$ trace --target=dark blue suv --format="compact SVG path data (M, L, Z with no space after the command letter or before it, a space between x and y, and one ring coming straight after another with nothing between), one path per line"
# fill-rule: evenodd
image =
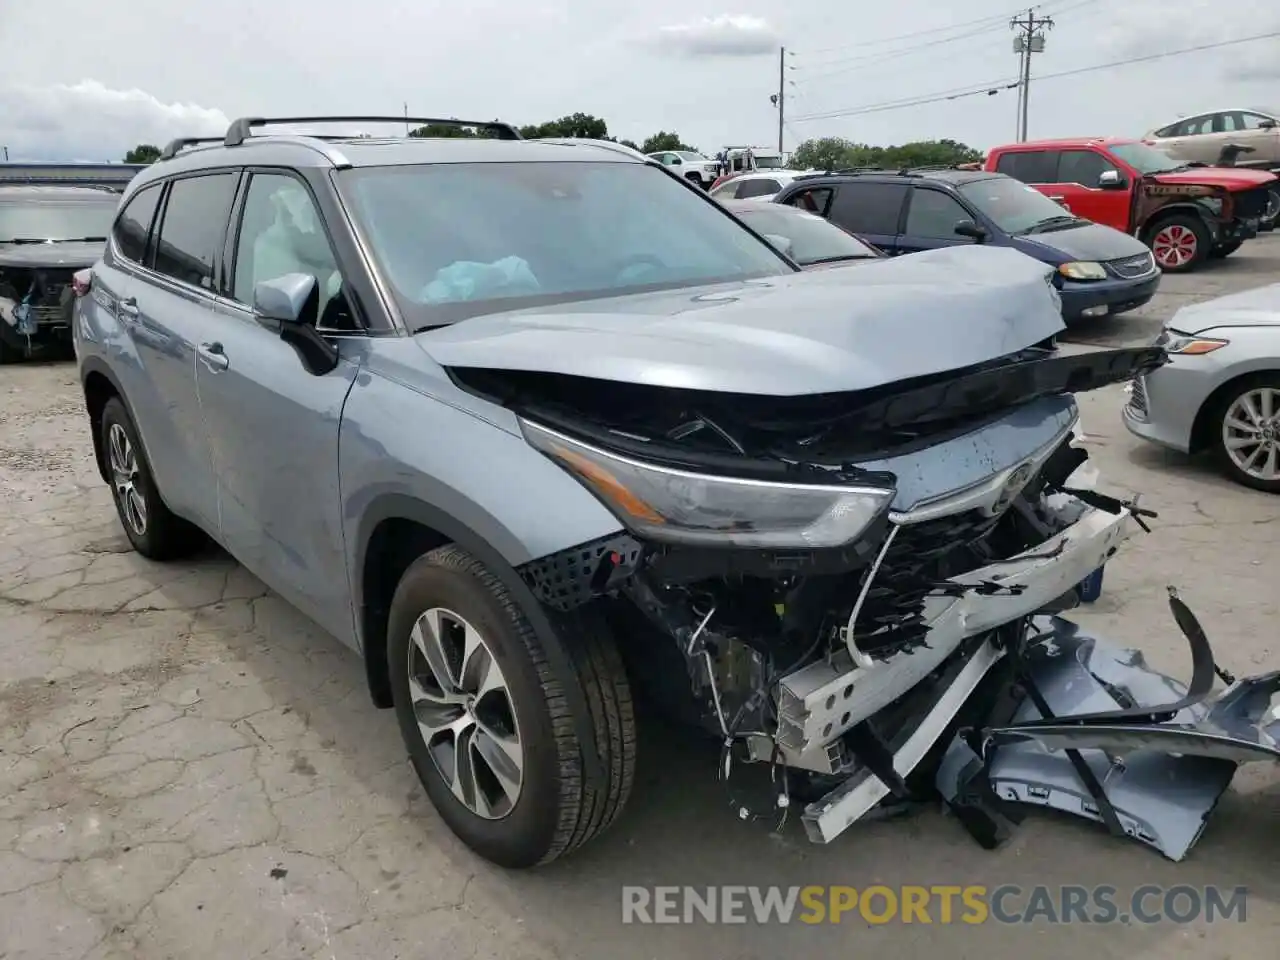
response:
M1141 241L1118 230L1076 217L1038 191L1002 174L950 169L934 171L884 171L831 173L803 176L777 193L774 202L797 206L821 215L880 248L891 256L962 244L985 243L1014 248L1057 269L1055 283L1061 292L1064 322L1122 313L1145 305L1157 290L1161 274L1149 250Z

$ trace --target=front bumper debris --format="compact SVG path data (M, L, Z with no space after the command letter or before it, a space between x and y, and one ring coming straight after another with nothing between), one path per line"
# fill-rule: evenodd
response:
M1062 618L1039 618L1019 656L1018 683L1026 695L1008 717L990 716L989 725L957 732L936 773L937 790L973 836L986 847L996 847L1027 807L1048 807L1103 823L1115 836L1137 839L1174 861L1182 860L1198 839L1241 763L1280 760L1280 671L1238 681L1218 669L1203 631L1175 595L1170 602L1192 649L1194 673L1188 685L1151 670L1139 651L1115 649ZM1229 681L1226 690L1211 696L1215 672Z
M777 741L793 757L815 752L890 704L936 670L955 653L963 641L1032 614L1060 598L1104 563L1127 535L1128 512L1115 514L1090 506L1071 526L1022 554L952 578L951 583L966 585L992 584L1002 589L988 593L971 590L959 596L934 597L925 601L923 615L929 627L923 646L860 667L847 652L805 667L783 678L780 685ZM847 808L832 809L824 800L824 816L843 822ZM794 765L818 770L809 760ZM829 828L818 828L825 835Z

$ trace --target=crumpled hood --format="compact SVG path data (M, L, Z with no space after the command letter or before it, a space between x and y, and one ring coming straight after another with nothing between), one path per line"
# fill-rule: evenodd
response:
M892 382L964 368L1026 348L1060 332L1063 326L1044 265L1013 249L977 245L937 250L864 265L861 269L807 272L773 279L608 298L479 316L417 335L419 345L441 366L553 373L683 389L788 396L868 389Z
M91 267L101 256L106 245L101 242L90 243L80 242L53 242L45 243L0 244L0 266L43 268L55 267L76 268Z
M1274 174L1259 170L1235 167L1200 167L1186 170L1165 172L1151 175L1150 179L1160 184L1175 185L1204 185L1221 187L1233 192L1249 190L1259 186L1276 182L1277 178Z
M1280 326L1280 282L1181 307L1165 326L1191 335L1219 326Z

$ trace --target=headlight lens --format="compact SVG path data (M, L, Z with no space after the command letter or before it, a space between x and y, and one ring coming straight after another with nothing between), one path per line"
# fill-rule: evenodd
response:
M1213 352L1229 344L1228 340L1219 338L1205 337L1188 334L1167 328L1158 338L1154 345L1163 348L1169 355L1201 355Z
M633 534L656 541L687 544L783 549L840 547L857 539L890 505L895 491L874 487L796 484L699 474L651 464L607 452L522 418L521 428L529 444L560 464L597 496Z
M1069 279L1085 281L1106 279L1107 275L1105 268L1098 262L1069 262L1059 265L1058 270L1061 275Z

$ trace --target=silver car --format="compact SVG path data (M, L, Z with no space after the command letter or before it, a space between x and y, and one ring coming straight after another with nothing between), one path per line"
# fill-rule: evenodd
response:
M1123 422L1136 436L1184 452L1212 451L1235 481L1265 492L1280 493L1280 283L1182 307L1167 324L1156 343L1171 355L1171 363L1131 381Z
M1271 109L1253 108L1245 109L1231 108L1198 114L1178 121L1148 133L1147 138L1156 141L1158 146L1170 155L1185 162L1218 163L1224 147L1234 143L1249 148L1251 152L1240 157L1237 162L1239 166L1256 167L1269 170L1280 168L1280 112Z
M263 130L301 122L243 118L213 143L177 140L129 185L100 261L76 277L75 345L97 462L133 548L152 560L177 560L208 537L364 659L372 702L393 710L418 776L447 825L477 853L512 868L544 863L575 849L616 821L633 788L638 745L632 686L729 750L707 775L728 776L728 757L789 769L783 783L812 798L799 817L813 840L828 842L890 795L895 776L920 773L966 700L1033 613L1062 606L1128 535L1128 507L1066 493L1086 453L1072 444L1077 392L1127 380L1165 360L1149 347L1061 358L1034 346L1063 328L1048 268L1009 248L972 245L842 269L804 270L674 171L617 144L527 141L501 122L412 121L486 127L494 138L344 138ZM349 117L341 122L403 124L402 118ZM884 728L866 723L893 708Z

